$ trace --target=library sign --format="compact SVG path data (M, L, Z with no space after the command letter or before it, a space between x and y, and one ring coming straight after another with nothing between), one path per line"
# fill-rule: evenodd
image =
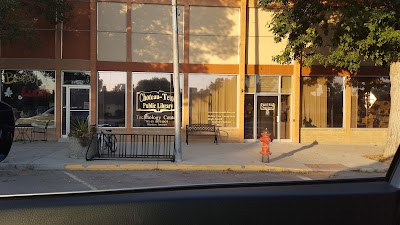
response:
M155 127L166 126L171 126L174 121L173 110L174 112L174 97L173 93L161 91L154 91L146 92L140 91L136 93L136 110L139 112L143 112L136 115L136 119L144 122L144 126L150 127L151 126Z
M138 111L162 112L169 111L173 111L174 109L174 97L172 93L169 92L159 91L143 92L139 91L141 92L137 92L137 102L136 106Z

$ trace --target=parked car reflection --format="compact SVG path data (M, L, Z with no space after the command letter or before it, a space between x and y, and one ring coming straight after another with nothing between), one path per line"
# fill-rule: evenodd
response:
M54 107L52 107L44 112L35 116L24 118L20 118L16 120L16 124L29 124L35 127L42 127L46 126L46 124L49 120L48 127L49 128L53 128L55 127L54 114Z

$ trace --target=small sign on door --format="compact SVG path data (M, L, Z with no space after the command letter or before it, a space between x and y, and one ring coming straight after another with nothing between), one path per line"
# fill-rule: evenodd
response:
M260 110L269 110L267 111L271 110L275 110L275 103L260 103Z

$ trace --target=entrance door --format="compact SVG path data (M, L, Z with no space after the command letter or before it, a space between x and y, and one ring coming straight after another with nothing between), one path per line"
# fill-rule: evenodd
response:
M66 102L63 105L63 113L65 113L63 116L63 127L66 127L63 130L63 135L65 138L74 127L75 122L89 119L90 109L90 105L89 96L90 90L89 86L64 86L63 100Z
M267 128L268 130L272 135L273 139L277 139L279 138L278 134L279 130L278 125L279 121L278 106L278 96L257 96L257 138L259 138L260 137L262 132Z

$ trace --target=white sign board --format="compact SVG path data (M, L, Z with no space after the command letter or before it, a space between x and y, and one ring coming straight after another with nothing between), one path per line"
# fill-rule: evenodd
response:
M275 110L275 103L260 103L260 110L269 110L267 111L271 110Z

